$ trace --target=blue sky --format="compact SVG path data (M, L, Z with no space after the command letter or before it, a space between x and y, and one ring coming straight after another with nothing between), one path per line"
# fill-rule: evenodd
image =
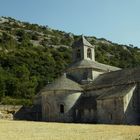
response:
M15 18L19 20L26 21L33 23L37 23L43 25L47 25L52 28L74 33L75 34L82 34L86 35L95 36L99 38L105 38L114 42L124 44L132 44L136 46L140 47L140 0L0 0L0 16L9 16Z

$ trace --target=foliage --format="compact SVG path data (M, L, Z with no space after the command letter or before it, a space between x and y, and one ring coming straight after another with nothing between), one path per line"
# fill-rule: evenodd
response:
M32 46L31 47L29 43L22 43L24 42L28 42L28 40L24 39L23 40L21 44L17 44L9 45L8 42L8 37L7 42L1 43L0 47L4 46L0 53L0 102L4 104L9 103L17 104L22 103L20 104L26 103L21 100L21 99L28 100L26 101L31 100L38 91L49 82L51 82L61 74L61 73L70 61L70 56L69 49L61 47L59 48L52 48L46 47L48 48L36 47ZM5 47L8 46L9 48Z
M7 96L4 98L2 98L1 103L4 105L22 105L20 104L27 106L31 106L32 105L32 101L30 99L26 99L22 98L23 99L17 99Z

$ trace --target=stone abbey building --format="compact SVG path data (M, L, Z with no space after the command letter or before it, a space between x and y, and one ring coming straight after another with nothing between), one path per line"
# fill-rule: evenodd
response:
M90 44L82 35L79 39L74 42L72 46L73 52L73 63L69 66L64 74L59 78L51 84L46 85L35 98L35 105L38 109L37 116L41 114L41 121L60 122L67 122L90 123L96 123L119 124L140 124L140 68L126 69L122 69L100 63L95 60L95 47Z

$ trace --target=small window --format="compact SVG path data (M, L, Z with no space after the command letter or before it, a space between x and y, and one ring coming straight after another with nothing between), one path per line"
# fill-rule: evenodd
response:
M76 118L78 115L78 109L76 109L75 114L76 112Z
M110 112L109 117L111 121L113 118L112 114Z
M114 100L114 110L118 109L117 108L117 102L115 98Z
M88 58L92 59L92 55L91 50L89 47L87 50L87 58Z
M64 105L62 104L60 104L60 113L64 113Z
M83 80L87 80L88 76L88 72L86 70L83 74Z
M77 58L81 58L81 52L79 48L77 51Z
M135 101L133 96L132 102L132 106L133 110L137 110L136 102Z

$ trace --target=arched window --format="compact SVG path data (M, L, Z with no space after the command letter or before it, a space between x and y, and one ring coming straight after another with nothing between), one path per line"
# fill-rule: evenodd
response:
M89 47L87 50L87 58L88 58L92 59L92 55L91 50Z
M60 113L64 113L64 105L62 104L60 104Z
M76 57L77 55L77 58L81 58L81 52L79 48L77 51Z
M117 108L117 102L115 98L114 100L114 110L118 109Z

